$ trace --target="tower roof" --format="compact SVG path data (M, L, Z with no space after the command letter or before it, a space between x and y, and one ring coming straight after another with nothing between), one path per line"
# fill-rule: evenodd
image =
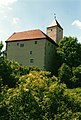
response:
M52 22L47 28L55 26L61 27L59 28L63 29L60 25L56 19L55 18Z

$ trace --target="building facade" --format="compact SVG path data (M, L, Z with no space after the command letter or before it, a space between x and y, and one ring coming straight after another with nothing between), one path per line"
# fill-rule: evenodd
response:
M55 54L55 50L58 45L55 42L52 38L53 37L50 37L44 33L40 30L29 30L31 31L27 31L15 33L10 36L7 40L6 43L7 59L12 60L14 60L18 62L24 66L32 66L41 68L42 70L46 70L53 71L54 68L53 63L54 65ZM49 29L51 28L46 28ZM53 32L55 31L50 31ZM50 33L53 34L55 33Z
M44 70L44 69L47 70L51 70L53 69L53 65L54 55L55 47L57 47L57 45L51 38L46 35L40 30L30 30L32 31L27 31L18 33L14 33L6 42L6 46L7 56L8 59L17 61L21 64L25 66L36 66Z

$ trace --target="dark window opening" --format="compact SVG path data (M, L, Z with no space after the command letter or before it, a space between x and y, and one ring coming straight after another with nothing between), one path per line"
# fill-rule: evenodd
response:
M30 63L33 63L34 61L34 59L30 59Z
M19 46L19 43L17 43L17 46Z
M37 44L37 41L35 41L35 44Z
M50 46L50 43L48 43L48 46Z
M20 47L24 47L24 44L20 44Z
M32 51L30 51L30 54L32 54Z

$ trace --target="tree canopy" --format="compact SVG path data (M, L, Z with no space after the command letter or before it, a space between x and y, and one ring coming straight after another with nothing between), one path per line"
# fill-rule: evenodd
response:
M78 89L71 90L66 88L65 84L61 83L60 82L55 76L51 77L50 76L50 72L42 71L32 71L26 75L20 77L20 78L16 84L16 87L14 88L9 88L5 86L6 87L2 88L3 90L0 94L0 120L10 120L8 119L15 120L23 120L21 119L28 120L50 120L48 119L52 120L57 119L57 120L62 119L77 119L77 120L81 118L81 105L80 107L81 101L81 97L80 95L81 89L78 88ZM79 99L76 99L77 98Z
M57 49L57 61L58 69L55 71L58 71L57 76L51 74L51 72L47 71L43 71L38 68L23 66L16 62L5 59L6 58L2 59L3 57L1 53L0 56L0 105L0 120L80 120L81 118L81 54L80 56L81 48L81 44L79 43L78 42L76 38L69 37L65 37L60 41L59 46ZM2 46L0 50L2 50Z
M76 67L81 64L81 44L79 43L78 42L77 38L69 37L64 37L61 41L60 39L59 46L57 49L57 53L59 61L57 61L61 63L59 64L65 63L71 67Z

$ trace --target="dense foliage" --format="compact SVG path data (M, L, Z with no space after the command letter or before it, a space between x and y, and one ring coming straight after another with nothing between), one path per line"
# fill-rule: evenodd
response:
M77 119L77 120L81 118L81 89L78 88L76 89L71 90L66 88L65 84L60 83L60 82L55 76L51 77L50 72L42 71L32 71L28 74L20 77L20 78L16 84L16 87L14 88L8 88L6 85L3 89L2 87L2 91L0 94L0 120L23 120L50 120L48 119L52 120L57 119L57 120L64 119Z
M65 63L71 67L76 67L81 64L81 44L79 43L78 42L77 38L69 37L64 37L61 41L60 39L59 46L57 49L58 61L59 59L58 63L59 61L60 65L63 63Z
M2 50L3 46L3 44L4 43L0 42L0 61L1 61L3 54Z
M1 50L3 46L1 42L0 47L0 74L0 120L80 120L81 118L81 53L81 44L77 42L76 38L69 37L65 37L60 41L59 46L57 49L57 64L58 68L56 72L58 71L57 76L57 77L54 75L52 76L51 72L43 71L38 68L29 67L29 68L25 66L25 67L14 61L6 60L2 54Z
M8 87L15 87L16 83L18 80L20 76L21 75L25 74L29 71L24 67L22 66L18 63L13 61L6 60L2 60L0 66L0 82L2 86L4 85L8 85Z
M68 37L64 37L61 41L60 39L59 46L57 49L57 59L58 57L57 61L58 71L57 69L58 73L57 72L58 76L58 77L61 81L62 82L66 84L68 88L72 88L81 87L81 44L79 43L78 42L76 38Z

